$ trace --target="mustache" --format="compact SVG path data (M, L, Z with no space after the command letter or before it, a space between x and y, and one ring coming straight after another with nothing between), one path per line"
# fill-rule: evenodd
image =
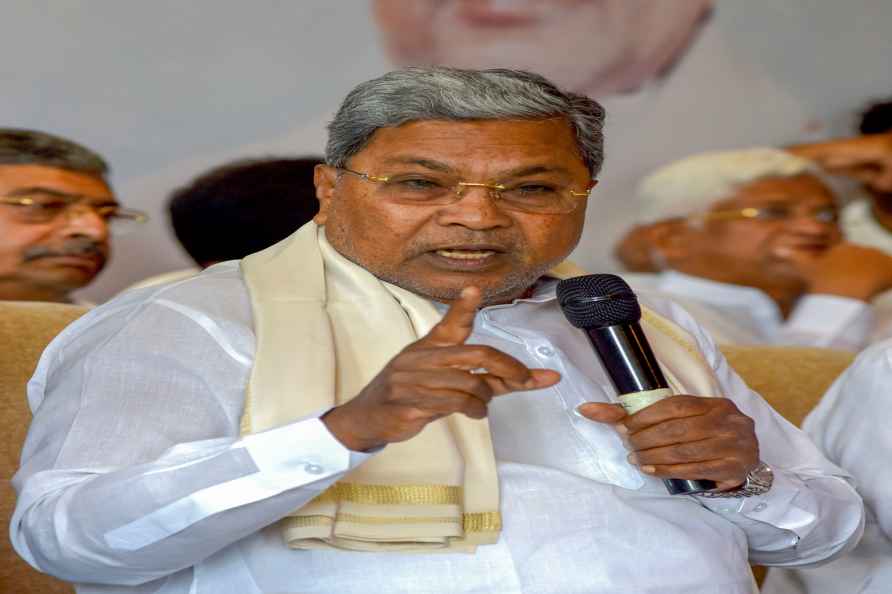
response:
M106 259L105 249L101 244L91 240L73 240L65 244L60 248L53 248L46 246L33 246L25 250L23 256L23 262L27 262L50 257L83 256L93 257L104 263Z

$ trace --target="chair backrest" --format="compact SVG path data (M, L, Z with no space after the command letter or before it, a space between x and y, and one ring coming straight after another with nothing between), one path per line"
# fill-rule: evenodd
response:
M18 468L20 452L31 418L26 396L26 384L35 369L38 359L47 345L64 327L87 311L86 307L53 303L0 301L0 343L2 350L0 357L0 448L0 535L0 591L46 594L72 594L73 588L69 585L36 571L19 558L8 541L9 521L15 503L15 494L9 481Z
M778 412L791 423L800 426L807 415L813 409L836 378L851 364L855 357L853 353L822 348L783 346L738 346L724 345L720 348L731 366L751 388L760 394ZM767 568L753 565L753 574L759 586L763 582Z
M760 394L778 412L793 424L799 426L837 377L853 362L855 355L849 352L822 348L786 346L734 346L724 345L720 348L731 366L751 388Z

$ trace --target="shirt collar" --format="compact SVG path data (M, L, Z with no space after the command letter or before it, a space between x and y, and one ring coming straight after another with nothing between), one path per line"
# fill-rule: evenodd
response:
M498 309L512 307L522 303L542 303L554 300L556 299L556 289L559 279L554 278L546 275L538 279L533 285L531 295L515 299L510 303L488 306L481 309ZM437 310L444 314L448 309L448 305L438 301L431 301Z

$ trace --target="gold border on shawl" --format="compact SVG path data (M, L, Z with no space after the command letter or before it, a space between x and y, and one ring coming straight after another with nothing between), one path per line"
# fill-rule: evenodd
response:
M463 514L463 528L466 533L479 532L495 532L500 531L502 527L501 514L498 512L477 512L475 513L467 513Z
M252 423L251 408L253 404L253 397L251 392L250 381L247 387L246 386L242 417L240 421L240 435L243 436L248 435L252 433Z
M417 517L405 516L401 517L387 516L362 516L354 514L338 514L337 521L358 524L375 525L398 524L458 524L460 520L465 532L496 532L500 530L502 525L500 513L496 512L463 513L462 519L446 517ZM336 522L330 516L319 515L297 516L288 519L288 525L298 527L331 526Z
M333 503L344 501L355 503L373 505L460 505L462 501L462 487L445 485L368 485L353 483L338 482L314 499L313 503Z
M683 347L687 351L702 360L702 354L698 348L675 328L660 316L656 315L648 310L642 308L642 319L644 321L672 339Z

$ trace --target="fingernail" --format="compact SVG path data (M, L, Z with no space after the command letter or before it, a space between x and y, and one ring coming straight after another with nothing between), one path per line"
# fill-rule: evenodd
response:
M629 431L625 425L621 423L616 423L615 427L618 432L623 435L628 435Z
M641 471L645 473L652 474L656 471L655 467L651 465L645 465L640 468Z
M638 465L638 459L635 453L629 453L627 457L628 462L633 465Z

